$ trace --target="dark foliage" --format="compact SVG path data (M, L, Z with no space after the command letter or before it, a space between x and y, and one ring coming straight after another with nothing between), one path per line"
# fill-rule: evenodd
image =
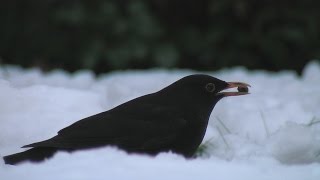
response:
M31 1L17 0L5 0L0 2L0 63L9 63L20 64L24 66L39 66L45 69L62 68L72 71L82 68L94 69L97 73L118 69L161 67L174 67L210 70L237 65L242 65L252 69L256 68L272 70L289 69L300 71L308 60L320 58L320 10L320 2L313 0L298 1L294 0L277 1L271 0L236 0L205 0L201 1L187 0L59 0L35 0Z

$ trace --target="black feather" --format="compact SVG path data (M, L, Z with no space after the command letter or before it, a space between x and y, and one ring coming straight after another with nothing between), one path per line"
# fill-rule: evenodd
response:
M26 161L39 162L51 157L57 151L67 151L80 150L110 145L111 146L116 146L130 153L143 153L153 155L165 151L171 151L182 155L186 157L191 157L195 152L204 137L210 115L216 103L225 96L220 91L227 88L228 84L223 81L207 75L193 75L182 78L165 88L157 92L139 97L118 106L112 109L81 120L59 131L55 137L44 141L38 142L24 146L33 148L29 150L12 155L6 156L4 158L6 164L17 164ZM208 90L208 83L214 87Z

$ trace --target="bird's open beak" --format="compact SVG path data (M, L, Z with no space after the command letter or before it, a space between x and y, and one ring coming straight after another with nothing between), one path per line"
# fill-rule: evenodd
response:
M218 94L223 94L223 96L236 96L249 94L249 92L248 87L252 87L249 84L240 82L227 82L227 84L228 84L226 88L221 92ZM231 88L237 88L237 92L222 92L225 90L229 89Z

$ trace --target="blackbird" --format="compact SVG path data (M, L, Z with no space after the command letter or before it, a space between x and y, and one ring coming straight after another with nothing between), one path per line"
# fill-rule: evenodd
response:
M149 94L136 98L107 111L82 119L67 127L59 131L58 134L50 139L23 146L23 148L32 147L29 150L11 155L3 157L6 164L14 165L25 161L40 162L53 156L58 151L65 151L69 152L106 146L115 146L129 153L137 153L155 155L160 152L170 151L184 156L187 158L192 157L203 139L207 126L210 115L216 103L224 97L231 96L245 95L249 92L222 92L223 90L236 87L245 88L249 87L247 83L233 82L226 82L210 76L201 74L196 74L187 76L177 81L157 92Z

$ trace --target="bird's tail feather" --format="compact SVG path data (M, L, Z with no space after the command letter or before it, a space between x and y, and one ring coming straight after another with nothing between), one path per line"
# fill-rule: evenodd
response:
M23 152L18 153L2 157L4 158L5 164L15 165L26 161L37 162L39 162L43 161L48 158L52 157L57 150L56 148L46 147L36 147Z

